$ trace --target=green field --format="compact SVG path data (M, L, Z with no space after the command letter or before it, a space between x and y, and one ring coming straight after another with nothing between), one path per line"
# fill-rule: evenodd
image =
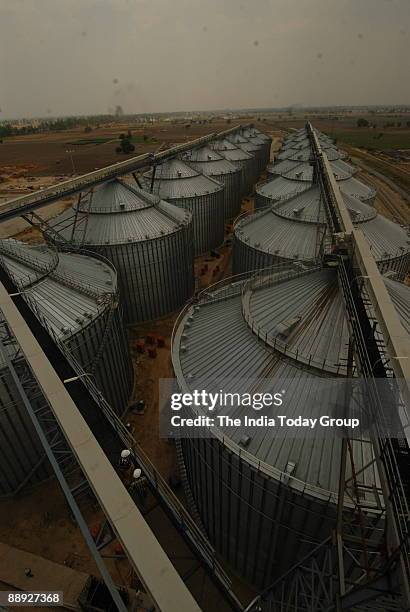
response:
M361 147L369 149L385 150L388 149L410 149L410 130L406 129L394 131L391 130L360 128L349 130L327 130L327 133L338 142L347 144L356 147Z

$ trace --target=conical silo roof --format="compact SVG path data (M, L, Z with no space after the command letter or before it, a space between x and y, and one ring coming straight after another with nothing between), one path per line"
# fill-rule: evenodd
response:
M296 174L301 173L301 180L312 180L313 174L313 167L311 163L307 162L302 162L297 160L285 159L267 167L268 174L284 176L288 178L296 178ZM341 160L338 160L329 162L337 180L341 180L352 176L358 171L355 167Z
M213 178L223 185L224 189L223 197L224 203L224 215L225 219L232 219L236 217L240 210L241 200L240 195L242 176L242 169L226 159L216 151L206 146L187 152L183 159L191 167L205 175Z
M293 195L298 192L302 191L312 185L313 179L313 166L309 164L299 164L286 172L284 175L277 176L271 181L257 188L256 192L264 197L268 197L275 201ZM364 201L373 201L376 195L376 191L350 175L343 175L342 179L337 178L338 186L343 194ZM297 183L303 183L299 187Z
M190 380L200 385L202 381L224 381L224 387L228 392L226 381L232 380L238 393L246 389L249 380L255 381L270 377L288 381L286 409L288 415L300 415L300 399L311 404L312 415L324 409L318 398L318 390L313 381L315 376L346 376L346 369L349 332L343 297L339 288L337 271L327 268L303 272L298 267L288 276L271 274L272 282L258 284L257 280L237 283L235 292L230 285L226 295L223 288L207 295L194 307L187 309L176 334L172 353L174 366L182 390L190 389ZM304 444L294 444L294 435L290 431L287 443L281 436L270 436L265 429L252 439L246 450L258 460L283 471L290 459L298 466L294 478L335 493L338 491L340 450L341 438L324 437L304 439ZM227 427L214 432L228 437L239 445L244 430ZM395 305L400 309L401 298L395 297ZM246 412L246 408L238 406L238 415ZM387 289L392 292L391 282L386 281ZM365 450L366 442L356 441ZM367 475L374 482L375 472ZM408 319L408 314L400 312L400 316ZM357 457L365 465L368 459ZM266 444L261 439L267 434Z
M75 243L80 242L86 245L117 245L155 239L172 233L178 230L181 225L189 223L191 218L190 213L162 200L158 196L115 179L97 188L94 193L83 199L79 205L74 204L72 209L68 209L50 221L50 225L66 240L71 240ZM78 215L74 233L72 225L68 223L78 209Z
M261 144L255 144L250 140L238 133L233 133L235 134L228 135L227 138L231 143L236 145L241 148L245 151L252 153L250 154L255 154L261 150Z
M239 172L238 168L231 163L216 151L207 146L195 149L185 154L183 160L185 162L191 167L205 175L215 177L217 181L218 176L229 174L235 174Z
M301 185L309 187L281 201L279 196L276 202L266 208L261 208L259 213L241 218L235 226L235 238L256 250L272 256L288 259L305 259L319 256L323 234L323 229L317 227L327 225L326 211L322 201L319 186L300 181ZM382 262L397 257L402 257L410 251L410 238L406 230L378 213L376 209L355 197L350 196L342 191L342 195L354 225L362 230L370 245L372 251L377 262ZM269 188L270 182L257 192L262 194L264 187Z
M222 140L217 140L211 144L213 150L217 151L226 159L233 162L236 161L243 161L250 160L254 157L251 154L245 151L228 140L224 139Z
M107 304L117 292L117 273L111 265L95 258L74 253L58 253L57 258L54 250L43 246L33 246L11 239L0 240L0 255L2 263L7 272L35 303L38 309L56 335L63 340L85 328L107 308Z
M156 169L153 188L153 192L157 194L165 200L169 199L174 200L181 198L190 198L222 191L223 187L216 181L202 174L179 159L171 159L159 165ZM150 185L152 170L146 174L146 186Z
M272 200L272 202L291 197L310 188L312 182L289 179L279 176L272 180L256 188L257 197L259 195L265 199ZM264 206L268 205L268 202L264 201ZM255 204L259 207L258 203Z
M395 306L400 318L402 324L407 333L410 334L410 287L398 281L385 277L384 280L392 301Z

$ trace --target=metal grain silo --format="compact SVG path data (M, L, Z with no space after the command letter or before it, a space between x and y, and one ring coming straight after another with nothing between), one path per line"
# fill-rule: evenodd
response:
M241 207L240 185L241 181L241 170L223 157L217 152L208 147L201 147L188 152L183 157L184 161L191 167L199 172L216 180L224 186L224 219L231 220L238 215Z
M292 196L299 192L309 188L313 185L313 165L306 162L301 163L284 171L285 159L278 163L282 168L282 173L271 180L256 188L255 208L260 208L269 204L268 200L270 199L272 203ZM342 194L373 205L376 194L376 190L363 183L346 171L336 168L335 171L335 177Z
M252 186L256 183L259 177L261 171L262 157L262 150L260 144L253 144L248 140L238 133L234 133L227 136L227 140L236 146L240 148L246 152L252 155L253 158L251 168L251 176Z
M126 409L133 385L133 371L119 305L116 270L107 262L93 257L71 253L59 253L45 246L32 246L9 239L0 241L0 262L5 271L23 293L23 297L40 321L62 342L87 373L94 378L97 386L118 415L122 416ZM2 359L0 369L0 496L12 495L26 484L35 484L51 474L45 458L42 445L38 439L10 372ZM12 340L6 344L9 357L18 361L16 345Z
M241 170L241 195L244 196L250 194L253 190L252 174L254 161L254 156L233 144L227 139L213 141L210 146L222 156Z
M254 136L256 136L264 142L264 167L266 167L270 160L271 154L272 138L259 130L253 127L254 128L250 128L251 132Z
M192 217L195 256L203 254L220 246L224 240L224 217L223 186L211 178L202 174L179 159L170 159L156 167L154 171L147 174L145 185L162 199L172 203L181 208L190 212Z
M267 150L266 142L255 133L252 128L246 128L241 131L241 135L247 139L250 143L258 147L257 154L259 176L265 168L267 164L266 156Z
M160 199L157 195L151 194L116 179L97 188L94 193L50 221L52 228L64 239L79 247L83 245L88 249L101 254L113 263L117 270L126 324L158 318L179 309L192 294L194 286L192 217L190 213ZM54 232L45 232L50 241L59 241Z
M244 215L237 220L234 229L233 270L235 274L270 266L282 261L307 260L320 260L324 253L324 242L327 225L327 217L319 187L309 183L309 188L293 196L261 208L255 214ZM342 193L345 202L355 226L362 230L368 241L381 271L395 270L400 278L404 276L409 267L410 248L408 231L377 213L375 208L357 199Z
M172 357L180 392L192 393L196 389L207 389L206 381L212 381L215 388L234 393L250 393L249 381L287 380L285 408L272 408L269 415L300 415L301 400L311 416L322 415L322 407L332 401L332 395L321 390L326 377L341 379L346 375L348 328L343 299L338 287L337 272L331 269L315 269L307 271L296 265L286 270L244 280L229 279L201 295L196 303L187 306L181 314L173 334ZM187 436L181 440L184 461L191 491L209 538L219 552L235 570L259 588L265 586L309 552L334 529L337 505L342 437L321 435L316 431L300 440L291 433L272 434L268 427L260 427L256 434L242 428L213 424L204 438ZM356 436L351 445L361 494L365 499L369 518L377 511L379 479L373 463L373 451L369 441ZM193 407L185 409L188 415L206 414L206 410ZM230 413L231 417L248 414L240 404ZM353 511L354 506L347 494L343 504L346 512ZM353 470L349 460L348 475Z

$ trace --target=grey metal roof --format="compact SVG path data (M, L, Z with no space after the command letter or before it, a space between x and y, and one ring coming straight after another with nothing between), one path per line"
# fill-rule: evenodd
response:
M296 160L288 159L284 159L268 166L267 171L269 174L286 176L289 178L295 178L298 173L302 172L302 176L300 180L311 180L313 175L313 167L307 162L303 162ZM355 167L341 160L331 161L330 163L336 178L339 180L351 177L357 170Z
M272 414L300 415L307 404L312 415L323 414L323 405L328 406L332 397L318 390L317 380L323 379L325 369L333 377L332 371L339 365L339 374L344 372L347 354L348 328L342 295L338 288L337 273L334 269L320 269L289 278L272 275L273 283L269 285L252 282L226 282L224 286L202 297L199 303L187 309L179 323L172 350L174 368L182 390L201 389L201 381L211 381L219 390L218 381L226 392L249 392L249 381L272 378L286 379L286 408L272 409ZM243 460L256 460L269 475L275 477L275 469L284 472L289 461L295 463L294 482L291 478L287 486L296 487L301 481L313 487L307 493L338 492L339 468L341 438L329 436L325 438L316 434L311 438L296 438L292 433L274 436L265 428L259 428L257 433L253 434L246 449L239 445L245 430L240 427L214 427L211 432L222 440L230 440L230 448L241 454ZM409 321L408 289L387 280L386 283L401 317ZM354 444L355 465L357 469L368 464L372 457L371 446L367 440L355 439ZM272 340L280 338L281 328L291 319L298 322L284 342L279 340L274 349L258 338ZM367 484L378 483L377 473L365 470L360 476ZM231 416L249 414L249 407L237 407Z
M195 382L203 380L223 381L225 391L249 392L249 380L276 377L287 380L286 412L287 416L297 416L307 404L313 415L323 410L324 398L318 398L315 380L317 374L312 369L308 376L300 362L266 346L257 337L243 315L243 304L246 294L241 296L242 283L238 283L236 295L228 296L235 291L235 284L210 297L196 308L189 309L179 327L178 333L184 333L184 352L180 351L180 336L176 336L173 351L174 368L184 390L190 388L191 377ZM342 298L338 291L336 273L329 270L322 270L266 288L254 290L248 299L253 318L262 327L261 338L265 331L275 335L281 323L294 316L301 320L289 341L294 354L299 348L299 357L311 357L320 363L325 359L329 367L346 357L347 329ZM337 492L339 477L340 439L316 437L309 439L298 439L292 434L275 437L264 428L260 428L241 455L245 461L248 455L262 462L262 468L284 471L289 461L296 463L295 479L326 492ZM220 437L224 436L236 444L236 453L241 448L239 444L244 432L242 428L221 428L211 430ZM371 457L371 446L365 441L356 441L354 451L358 466L366 464ZM377 481L376 473L369 471L364 477L368 484ZM248 413L244 406L231 416ZM234 388L229 389L228 380L234 381ZM289 486L298 486L291 478ZM189 316L189 330L185 325Z
M298 161L308 161L312 156L311 148L312 147L308 146L304 148L299 150L291 148L279 151L275 158L280 160L285 159L292 159Z
M181 226L191 222L191 214L167 202L161 200L158 196L115 180L100 186L91 198L90 212L86 221L88 205L88 201L81 203L74 236L74 242L82 242L86 230L84 245L116 245L155 239L176 232ZM71 239L76 204L72 209L68 209L53 219L49 221L50 225L66 239Z
M405 284L385 277L384 279L392 301L396 308L403 326L407 333L410 334L410 287L405 285Z
M241 132L244 137L249 140L254 144L260 145L264 145L265 141L256 134L255 133L252 129L247 128L247 129L242 130Z
M311 187L299 194L291 198L273 206L276 215L283 216L295 221L299 221L303 220L309 222L327 224L326 212L320 197L320 188L316 185L312 185Z
M240 148L247 152L254 153L260 150L263 146L263 142L256 144L252 141L243 137L240 133L236 133L231 135L228 135L227 140L236 145Z
M225 138L224 140L218 140L213 143L211 142L213 150L217 151L226 159L230 161L241 161L246 160L253 159L254 156L235 145Z
M26 294L37 304L40 312L57 335L65 339L88 325L102 312L107 309L107 302L117 291L117 275L113 267L96 258L72 253L58 253L58 260L55 260L55 251L22 243L11 239L0 241L0 251L2 263L15 281L25 287L37 280L37 284L26 290ZM50 274L41 280L41 266L54 269Z
M239 221L235 226L235 237L258 251L277 257L282 257L288 259L309 259L317 257L318 245L318 226L312 223L295 222L290 218L276 214L275 209L270 207Z
M284 189L282 184L274 189L279 201L273 201L272 207L263 212L263 220L258 213L241 218L235 226L235 237L262 252L289 258L310 258L318 255L319 246L317 228L309 227L309 224L326 224L327 220L325 211L320 199L320 191L318 186L301 182L302 187L308 185L306 189L282 200ZM410 251L410 236L404 228L379 214L375 208L358 199L342 192L343 198L349 211L355 226L362 230L368 240L376 261L382 261L395 256L400 256ZM257 193L266 194L271 184L284 179L279 177L257 189ZM287 194L291 193L291 187L286 183ZM296 183L287 181L293 185Z
M272 141L272 138L266 134L262 132L256 128L251 128L251 132L265 142Z
M216 151L208 147L202 147L188 152L184 156L184 160L189 166L202 173L208 176L218 176L230 174L236 174L241 171Z
M280 176L256 188L256 193L273 200L278 200L287 198L302 192L311 187L311 183L297 180L291 180Z
M158 166L156 169L153 191L165 200L169 199L174 200L184 198L190 198L217 192L222 191L223 187L221 184L209 177L202 174L179 159L171 159ZM151 180L152 170L146 174L145 186L149 187Z
M338 181L339 188L342 193L359 199L363 201L372 200L376 197L376 190L366 185L354 177L350 177L350 178Z
M313 173L313 167L308 164L301 164L291 169L284 175L276 177L271 181L256 189L257 193L259 193L274 200L291 195L304 190L312 185ZM354 177L350 177L346 179L338 180L338 184L342 194L364 201L374 199L376 193L374 189L369 187ZM298 183L302 183L302 185L298 187Z

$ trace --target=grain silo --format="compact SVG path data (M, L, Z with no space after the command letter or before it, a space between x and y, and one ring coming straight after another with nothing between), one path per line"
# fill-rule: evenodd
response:
M326 212L318 185L310 185L307 189L275 204L270 203L253 214L239 218L234 228L233 269L235 274L270 266L282 261L307 260L318 260L324 255L324 242L327 224ZM394 270L402 277L409 267L410 258L409 235L406 230L378 213L374 207L348 195L342 193L345 202L355 226L361 229L366 237L381 271Z
M77 247L84 246L88 249L99 253L112 262L117 269L126 323L155 319L177 310L192 294L194 287L192 218L190 213L160 199L157 195L151 194L116 179L104 184L87 197L49 222L54 231L45 234L49 241L58 241L54 232Z
M172 357L180 392L191 393L196 389L206 389L209 382L226 393L243 394L262 390L255 381L265 381L264 392L285 388L272 386L278 380L286 380L286 400L283 407L263 410L263 415L295 417L303 413L313 417L322 416L323 406L333 403L334 379L342 380L346 374L348 331L343 299L338 287L337 271L327 268L305 270L298 263L279 272L271 271L269 275L252 277L245 281L229 279L203 294L182 312L173 336ZM277 435L267 426L251 430L222 424L217 421L207 430L207 437L186 436L181 441L190 489L211 542L235 570L259 588L269 584L332 532L336 517L342 437L322 434L316 430L301 439L288 430ZM368 519L377 511L379 501L375 488L380 485L373 461L372 446L367 439L356 436L351 442L358 485L366 502ZM250 407L239 404L229 413L232 418L252 413ZM194 416L207 413L199 407L191 406L184 414ZM352 511L354 507L346 494L344 511ZM353 472L348 458L348 477ZM331 380L333 392L326 384L326 380Z
M97 386L118 415L122 416L126 409L133 385L133 370L129 355L127 340L124 332L118 295L117 274L113 266L103 259L72 253L58 253L45 245L37 246L29 245L10 239L0 241L0 258L2 267L23 294L24 298L41 322L64 344L86 373L94 378ZM48 476L50 471L44 458L43 448L34 431L29 417L3 357L0 367L0 496L7 496L17 492L26 482L33 484ZM11 341L7 345L10 357L16 358L16 345Z
M253 127L254 128L250 128L253 135L256 136L261 139L264 143L264 167L266 167L270 160L271 153L272 139L271 137L265 134L257 129Z
M262 158L262 150L260 145L251 143L251 142L238 133L235 133L227 136L227 140L236 146L240 148L253 156L251 171L251 177L252 185L254 185L257 181L261 172Z
M224 186L209 177L202 174L179 159L169 159L146 174L146 188L152 191L163 199L191 212L193 228L195 257L218 247L223 243L224 237Z
M287 166L286 172L284 169L284 161L289 162L289 159L277 163L282 167L281 174L276 176L270 181L256 188L255 208L260 208L272 203L285 199L310 188L314 184L313 167L311 163L304 162L290 168ZM353 176L348 171L335 167L335 176L342 194L355 198L358 200L372 204L376 196L376 191Z
M259 176L265 168L268 162L266 158L267 148L267 143L254 132L252 128L246 128L240 131L242 136L246 138L251 144L258 146L257 155L258 162L259 164L258 166Z
M218 153L207 146L188 151L183 157L183 160L191 167L203 174L214 179L224 186L224 219L231 220L238 215L241 207L241 196L240 192L241 184L241 169L230 162Z
M242 149L232 143L226 139L221 140L216 140L209 145L222 156L241 170L241 197L250 194L253 190L252 172L253 172L254 157Z

